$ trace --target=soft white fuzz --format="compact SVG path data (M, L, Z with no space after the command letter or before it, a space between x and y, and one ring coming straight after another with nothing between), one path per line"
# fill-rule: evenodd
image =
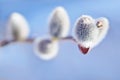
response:
M109 26L109 22L107 18L103 17L96 19L96 25L97 26L99 26L100 23L101 27L98 27L99 33L96 41L93 46L93 47L97 45L105 38L107 33L108 33ZM98 23L99 21L99 24L97 24Z
M76 41L77 39L78 44L79 44L84 47L88 48L91 47L96 40L98 35L98 31L97 27L95 23L95 20L90 16L86 15L83 15L79 18L78 18L75 24L74 30L75 36Z
M70 24L69 18L67 13L65 9L62 7L58 7L56 8L55 8L51 14L49 21L49 31L50 35L54 38L62 38L67 36L69 32Z
M54 41L50 40L52 39L44 38L36 38L34 42L34 48L35 54L39 57L44 60L50 60L56 57L58 52L58 47L59 49L58 44L58 42Z
M7 36L10 40L11 39L19 41L22 41L26 39L27 39L28 35L29 37L29 31L30 33L28 23L26 20L21 14L15 12L11 14L9 18L7 32Z

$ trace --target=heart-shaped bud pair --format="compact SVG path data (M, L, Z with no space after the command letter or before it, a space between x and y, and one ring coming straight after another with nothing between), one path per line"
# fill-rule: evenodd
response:
M106 18L102 18L94 19L90 16L86 15L84 15L79 18L78 19L75 24L75 28L74 32L75 34L75 38L78 44L78 47L83 54L87 54L91 49L101 42L106 35L109 27L109 23L107 19Z

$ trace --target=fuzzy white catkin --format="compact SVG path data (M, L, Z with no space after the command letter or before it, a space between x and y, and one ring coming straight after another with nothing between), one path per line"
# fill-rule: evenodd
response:
M95 41L96 41L98 34L98 30L95 24L95 20L90 16L86 15L83 15L79 18L78 18L75 24L74 32L75 36L76 41L77 39L78 44L80 44L82 46L87 48L92 46Z
M93 47L98 45L106 36L106 35L108 32L109 27L109 23L108 19L104 17L101 17L95 20L97 25L97 22L101 22L102 23L102 27L99 28L99 33L97 39L98 40L94 43Z
M26 39L27 39L28 35L29 37L29 32L30 32L28 23L24 17L25 16L23 16L20 14L16 12L15 12L10 15L7 27L7 36L8 38L13 40L22 41Z
M37 56L43 60L50 60L56 57L58 52L59 47L58 46L58 42L52 40L47 38L36 38L34 42L34 51Z
M63 7L58 7L54 9L50 16L49 23L49 32L52 37L58 38L62 38L67 36L69 32L70 24L69 17L66 11Z

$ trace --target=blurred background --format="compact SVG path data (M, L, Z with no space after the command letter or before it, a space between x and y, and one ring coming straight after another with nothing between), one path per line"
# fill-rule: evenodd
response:
M71 23L71 28L69 34L69 35L73 35L72 31L75 22L78 17L84 14L89 15L90 15L94 18L102 17L106 17L109 19L110 23L110 28L106 38L96 47L89 53L86 55L81 54L81 52L79 52L78 47L73 43L69 41L66 41L60 42L59 47L60 47L58 55L55 59L48 61L44 61L38 58L34 53L33 48L33 44L25 43L13 43L4 47L0 47L0 80L120 80L120 49L119 51L120 45L120 26L119 28L120 22L120 1L118 0L66 0L0 0L0 38L1 40L5 38L5 32L6 24L10 14L14 12L18 12L22 14L27 20L30 26L30 30L31 30L29 38L30 37L47 36L48 34L48 18L51 12L55 7L59 6L63 6L67 11L69 15Z

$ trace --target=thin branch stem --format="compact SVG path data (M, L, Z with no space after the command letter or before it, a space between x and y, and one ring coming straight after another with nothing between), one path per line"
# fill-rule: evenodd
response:
M2 41L0 41L0 47L6 46L6 45L9 45L10 43L12 43L12 42L17 42L16 40L2 40ZM77 43L77 41L72 36L68 36L60 39L62 42L63 40L69 40L74 42ZM33 43L34 40L35 38L29 38L24 41L20 41L20 42L28 42L28 43ZM19 42L19 41L18 41Z
M26 42L33 43L33 42L35 38L29 38L24 41Z
M61 39L62 40L69 40L74 42L77 43L76 38L75 40L72 36L68 36Z
M1 41L0 42L0 47L6 46L7 45L11 43L12 42L14 42L14 40L3 40Z
M0 43L0 47L2 47L8 45L13 42L26 42L33 43L34 39L35 38L29 38L23 41L11 40L1 40Z

